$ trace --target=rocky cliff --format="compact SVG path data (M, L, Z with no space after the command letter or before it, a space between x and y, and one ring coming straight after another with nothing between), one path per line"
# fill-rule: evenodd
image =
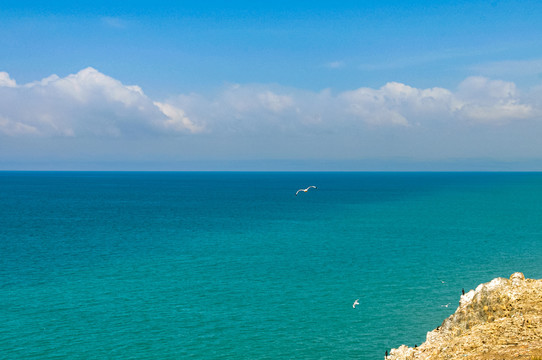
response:
M469 359L511 359L542 360L542 280L525 279L523 273L514 273L509 279L497 278L488 283L483 284L461 296L459 306L455 312L449 317L435 330L428 332L426 341L419 347L411 348L403 345L397 349L392 349L386 360L415 360L429 359L434 360Z

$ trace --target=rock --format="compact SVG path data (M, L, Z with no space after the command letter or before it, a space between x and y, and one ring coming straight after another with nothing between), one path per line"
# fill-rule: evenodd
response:
M530 360L542 356L542 280L525 279L522 273L517 272L511 275L510 279L500 278L494 279L488 283L483 284L461 296L459 306L455 312L449 317L435 330L428 332L426 340L420 347L412 348L403 345L396 349L391 350L387 360L417 360L492 359L523 359Z

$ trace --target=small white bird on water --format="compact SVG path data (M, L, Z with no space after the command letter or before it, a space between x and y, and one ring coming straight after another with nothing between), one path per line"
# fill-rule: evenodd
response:
M359 299L356 299L353 304L353 308L357 307L355 306L358 305L359 305Z
M297 196L299 192L309 192L307 191L311 188L313 188L317 189L317 187L315 186L310 186L305 189L301 189L297 190L296 195Z

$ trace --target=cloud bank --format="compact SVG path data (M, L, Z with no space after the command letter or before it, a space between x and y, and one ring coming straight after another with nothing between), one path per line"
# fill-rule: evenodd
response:
M87 68L63 78L53 75L38 81L20 85L5 72L0 72L0 146L4 160L17 150L9 145L27 139L27 145L39 138L42 152L49 140L72 139L72 147L87 145L83 153L90 158L102 141L116 141L120 153L152 153L148 160L165 155L171 157L177 155L186 159L225 157L277 158L323 156L342 158L382 157L391 156L422 157L429 153L435 156L508 156L538 157L542 146L531 136L542 128L542 87L523 93L511 82L481 77L468 77L453 90L438 87L423 89L392 81L377 89L365 87L335 93L328 89L316 92L276 85L252 84L234 84L225 86L210 94L193 93L176 95L166 99L150 99L139 86L127 85L92 68ZM105 146L100 151L107 156ZM141 139L146 145L137 144Z
M260 131L314 131L371 126L395 126L404 127L427 124L432 121L453 121L490 124L502 124L507 122L538 118L541 112L540 104L523 97L513 83L481 77L471 77L464 80L455 91L442 88L419 89L398 82L390 82L378 89L363 88L333 94L328 89L318 93L302 90L263 85L229 85L212 96L197 94L179 95L164 101L151 100L138 86L126 85L92 68L86 68L77 73L61 78L55 75L28 84L18 85L6 72L0 72L0 133L10 136L111 136L115 137L145 135L159 136L227 131L252 133Z
M0 133L10 136L75 137L97 136L114 137L131 135L135 136L148 134L193 133L200 131L200 127L190 121L181 110L169 105L154 102L145 95L140 87L124 85L119 81L103 74L92 68L87 68L64 78L53 75L41 80L23 85L18 85L5 73L0 73Z

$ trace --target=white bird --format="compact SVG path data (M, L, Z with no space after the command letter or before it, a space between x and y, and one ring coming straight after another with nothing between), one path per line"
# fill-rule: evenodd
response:
M305 189L301 189L297 190L296 195L297 196L299 192L309 192L307 191L311 188L313 188L317 189L317 187L315 186L310 186Z
M359 301L358 300L360 299L356 299L353 304L353 308L357 307L355 306L358 305L359 305Z

